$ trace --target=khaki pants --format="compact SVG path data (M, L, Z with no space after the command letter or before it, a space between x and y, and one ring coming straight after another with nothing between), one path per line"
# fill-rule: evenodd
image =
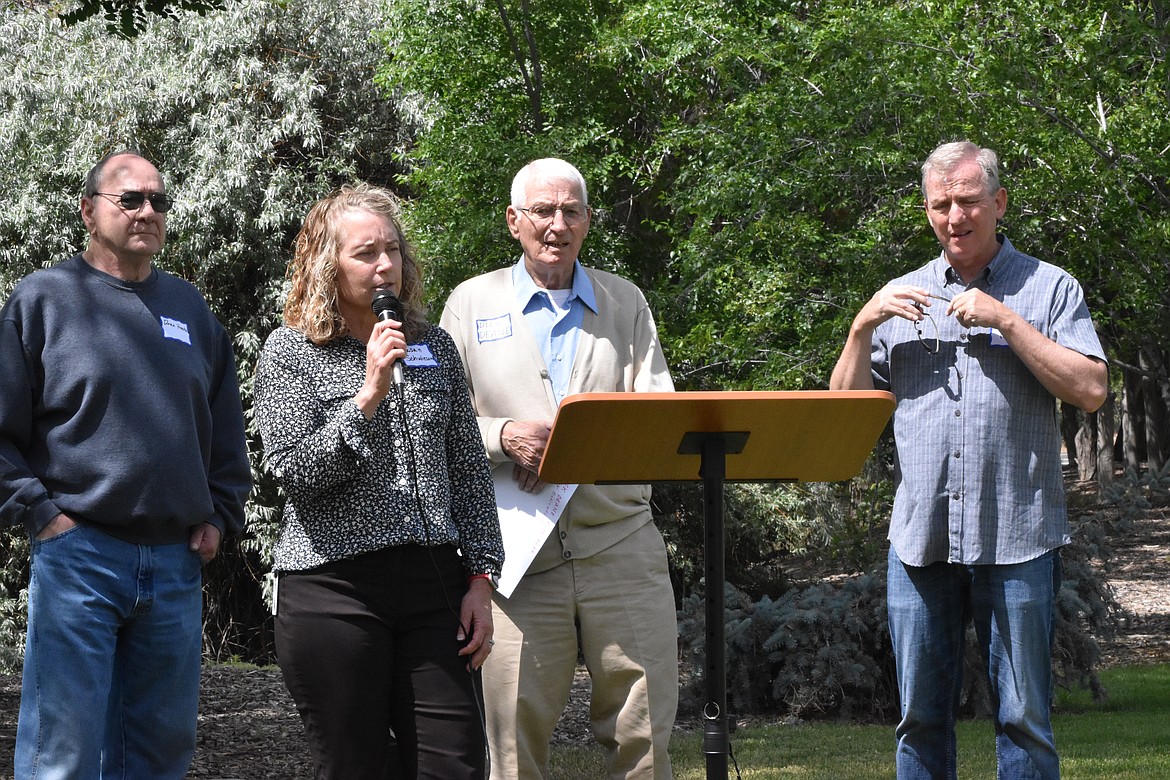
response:
M607 775L609 779L670 780L672 773L667 749L678 706L678 661L676 616L662 536L651 522L620 542L589 559L571 560L548 571L525 576L511 598L496 597L493 611L496 644L483 669L492 780L537 780L549 777L549 742L568 698L578 659L578 625L582 652L592 680L591 725L595 737L605 750Z

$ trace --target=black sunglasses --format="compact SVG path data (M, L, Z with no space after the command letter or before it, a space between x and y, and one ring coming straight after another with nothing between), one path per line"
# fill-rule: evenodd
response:
M141 208L145 201L149 200L153 210L159 213L166 213L171 209L174 203L173 199L164 193L155 193L147 194L142 191L124 191L120 194L97 192L93 194L104 196L115 199L120 207L127 210L135 211Z

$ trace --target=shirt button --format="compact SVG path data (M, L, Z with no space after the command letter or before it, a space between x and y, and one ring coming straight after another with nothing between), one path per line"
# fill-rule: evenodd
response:
M567 538L567 532L562 531L561 533L560 531L560 537L562 540Z
M960 417L962 413L961 410L957 409L955 411L955 415L956 417Z
M563 558L567 560L567 559L571 559L572 555L572 551L566 550L563 554Z
M966 341L968 337L968 336L967 332L964 332L960 333L960 340L962 341Z
M957 450L954 453L954 457L957 459L961 457L961 452Z
M961 496L959 492L956 492L951 495L952 499L956 501L960 500Z

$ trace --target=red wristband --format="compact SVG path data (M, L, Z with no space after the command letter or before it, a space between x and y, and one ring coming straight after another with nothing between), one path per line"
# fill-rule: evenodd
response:
M497 586L497 578L493 575L489 573L478 573L468 577L467 581L469 586L475 579L483 579L487 580L494 590Z

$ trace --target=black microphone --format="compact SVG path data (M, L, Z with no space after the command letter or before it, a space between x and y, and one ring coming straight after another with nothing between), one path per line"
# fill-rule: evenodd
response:
M400 312L401 302L390 289L380 289L373 296L371 306L379 321L391 320L400 320ZM394 385L402 386L404 380L401 360L396 360L392 368Z

